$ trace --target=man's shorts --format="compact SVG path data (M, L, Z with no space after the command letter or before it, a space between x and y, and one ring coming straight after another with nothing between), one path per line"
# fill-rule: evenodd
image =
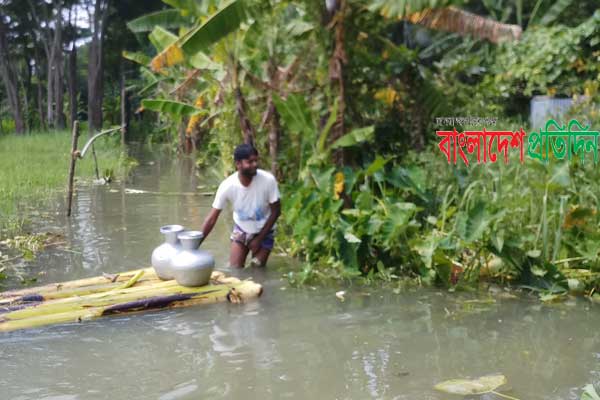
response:
M238 225L234 223L234 227L231 235L229 240L242 244L247 247L249 243L258 234L249 234L242 230ZM272 250L274 243L274 231L273 229L269 231L260 244L260 247L268 250Z

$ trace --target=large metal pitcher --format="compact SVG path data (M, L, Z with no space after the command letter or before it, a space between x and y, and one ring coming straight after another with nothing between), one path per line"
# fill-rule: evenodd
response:
M156 248L154 250L152 254L152 265L154 268L158 277L164 280L169 280L174 278L171 269L171 259L183 249L177 235L184 231L184 227L180 225L167 225L160 228L160 232L165 236L165 242Z
M203 233L199 231L187 231L178 234L178 238L181 242L182 250L175 255L171 260L171 271L178 284L185 286L202 286L209 282L215 263L214 257L210 253L198 249L203 237Z

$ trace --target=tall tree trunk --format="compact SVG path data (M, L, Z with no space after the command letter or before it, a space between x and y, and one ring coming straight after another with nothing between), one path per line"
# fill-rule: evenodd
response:
M66 117L64 113L64 58L62 52L62 45L58 53L56 65L55 88L55 105L56 107L55 112L56 124L57 128L62 129L66 128Z
M272 113L271 120L269 128L269 150L271 161L271 171L273 175L279 178L279 168L277 159L279 150L279 143L281 134L281 130L280 117L278 112L274 105L271 96L269 99L269 107L272 107Z
M62 112L63 106L63 68L62 64L63 60L62 53L62 18L63 0L54 0L50 5L50 13L47 9L48 4L44 4L42 9L45 15L45 20L40 20L38 16L38 11L39 5L34 3L30 0L29 3L31 14L34 20L41 32L40 36L46 56L47 64L47 90L46 97L47 101L46 108L47 121L48 127L61 127L64 123L64 116ZM56 13L53 31L51 28L52 10L56 10Z
M30 59L26 59L26 77L24 85L24 118L27 131L31 131L35 125L32 114L34 114L30 112L30 100L34 99L33 92L32 78L33 74L33 67L31 64Z
M238 73L239 66L236 59L236 61L234 61L231 69L232 71L232 83L234 86L234 93L236 104L236 109L245 143L248 144L254 145L255 135L254 129L247 115L247 109L246 102L240 87Z
M43 99L42 69L42 61L39 55L37 47L34 47L35 72L37 79L37 112L39 120L39 125L41 130L46 130L47 128L45 117Z
M93 21L93 29L92 40L89 47L88 70L88 124L90 136L95 131L101 129L102 125L103 79L103 41L108 11L108 6L109 0L96 0L95 3Z
M281 130L280 117L273 101L273 88L279 87L280 83L278 77L278 68L274 56L271 56L269 60L268 69L270 90L267 105L267 114L270 115L268 140L269 144L269 152L271 160L271 171L273 175L279 178L279 171L277 159L278 155L279 142L281 134Z
M128 94L126 90L125 82L125 78L124 63L122 59L120 66L120 95L121 125L121 145L124 150L126 144L130 118L130 114Z
M18 85L18 79L13 65L11 64L8 49L7 28L0 17L0 74L5 87L6 96L15 122L15 132L18 134L22 134L25 129L23 114L19 100Z
M77 102L77 51L75 43L75 40L73 40L71 52L69 53L68 66L69 64L68 73L68 81L69 103L69 120L71 127L77 118L78 109L77 111Z
M343 70L343 65L347 63L347 58L344 45L344 36L345 32L344 25L344 21L346 6L346 0L340 0L340 7L334 18L335 24L335 32L334 51L330 59L329 71L329 75L333 93L338 92L338 112L336 122L332 128L331 140L334 141L342 137L345 133L344 119L345 113L345 92ZM344 154L343 149L336 149L333 154L335 163L341 167L344 163Z
M63 130L66 126L66 121L64 113L64 62L62 36L62 0L58 0L58 11L56 18L54 40L54 58L55 76L54 81L55 89L54 87L55 97L55 111L56 127Z
M54 99L54 89L55 87L54 82L54 78L53 63L52 56L49 56L47 62L47 78L46 101L47 110L46 113L46 120L49 128L53 127L55 126L54 115L53 103Z
M29 111L29 98L28 94L27 85L24 83L22 83L22 89L23 107L23 111L24 129L29 132L31 129L31 125L29 119L30 112Z

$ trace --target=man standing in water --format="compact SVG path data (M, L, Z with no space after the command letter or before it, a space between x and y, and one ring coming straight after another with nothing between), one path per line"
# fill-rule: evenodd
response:
M252 253L252 264L265 265L274 244L274 233L275 223L280 214L280 196L276 179L271 173L258 168L258 152L252 145L243 144L236 147L234 154L234 159L237 171L225 179L219 186L209 214L204 221L202 229L205 239L210 233L227 201L233 205L233 213L234 227L231 235L230 266L243 268L248 252Z

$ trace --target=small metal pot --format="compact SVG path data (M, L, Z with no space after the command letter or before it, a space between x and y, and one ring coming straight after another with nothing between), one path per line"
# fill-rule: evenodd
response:
M199 231L187 231L178 234L178 238L181 242L182 250L171 259L171 271L178 284L185 286L202 286L209 282L215 263L214 257L208 252L198 249L203 237L203 233Z
M184 227L180 225L167 225L160 228L160 232L165 236L165 242L153 250L151 261L158 277L164 280L169 280L174 278L171 269L171 258L182 250L182 247L177 235L184 231Z

